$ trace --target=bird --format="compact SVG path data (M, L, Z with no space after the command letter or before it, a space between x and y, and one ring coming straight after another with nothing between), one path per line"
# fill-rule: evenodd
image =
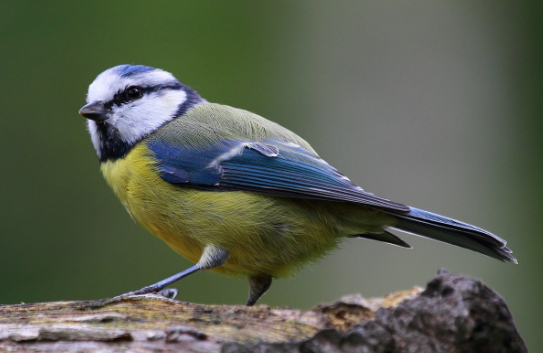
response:
M99 74L89 86L86 103L78 112L86 119L92 143L98 157L102 174L132 218L140 225L195 265L157 283L115 297L157 293L178 280L198 271L208 270L229 276L247 278L250 283L246 306L253 306L270 287L273 278L290 277L300 268L324 256L348 238L366 238L406 248L412 247L389 230L394 229L468 249L505 262L517 263L505 241L492 233L472 225L377 196L364 190L321 158L308 142L286 128L249 111L209 102L188 86L180 82L169 72L149 66L125 64L113 67Z

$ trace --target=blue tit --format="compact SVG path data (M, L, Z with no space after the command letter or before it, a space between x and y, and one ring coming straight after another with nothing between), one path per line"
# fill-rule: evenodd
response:
M162 281L120 296L157 292L176 281L199 270L209 270L231 276L248 277L250 289L246 305L254 305L270 286L273 278L290 276L299 268L325 255L348 237L368 238L410 249L408 244L388 230L392 228L469 249L499 260L516 263L504 240L480 228L449 218L388 200L365 191L321 158L305 140L283 127L248 111L208 102L195 91L166 71L146 66L121 65L109 69L100 74L89 87L86 105L78 112L87 119L92 142L100 161L102 174L133 219L195 265Z

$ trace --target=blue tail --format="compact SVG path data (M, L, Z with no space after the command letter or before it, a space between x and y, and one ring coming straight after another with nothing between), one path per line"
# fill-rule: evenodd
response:
M464 248L472 250L502 261L517 263L517 260L511 255L512 251L506 247L506 241L485 230L476 227L456 220L415 208L411 207L410 211L404 214L398 213L394 213L398 221L393 227L394 228L428 238L437 240Z

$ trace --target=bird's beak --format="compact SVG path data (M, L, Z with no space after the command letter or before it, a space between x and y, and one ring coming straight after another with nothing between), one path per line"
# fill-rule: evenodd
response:
M88 104L84 106L79 110L79 114L88 119L95 121L102 121L108 119L108 109L105 108L102 102L98 101L94 102Z

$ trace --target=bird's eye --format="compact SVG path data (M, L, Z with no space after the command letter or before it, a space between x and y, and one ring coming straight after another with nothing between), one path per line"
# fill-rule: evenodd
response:
M127 99L134 100L141 98L143 93L141 89L141 88L133 86L132 87L128 87L125 91Z

